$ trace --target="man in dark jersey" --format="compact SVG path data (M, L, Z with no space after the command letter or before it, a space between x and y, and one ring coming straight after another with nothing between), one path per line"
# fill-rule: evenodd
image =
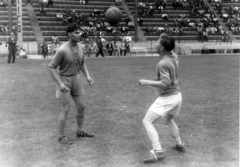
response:
M89 84L92 85L93 81L88 72L87 66L85 62L84 48L82 44L78 43L82 33L79 28L78 25L73 23L68 25L66 32L68 36L69 41L60 46L60 47L54 56L49 65L50 73L53 78L57 84L56 97L60 99L61 107L61 111L58 119L59 129L59 142L63 144L72 144L67 138L65 134L65 126L67 118L70 108L70 96L75 103L77 110L77 117L76 115L77 123L77 137L94 137L94 135L89 133L85 132L83 128L84 110L83 96L84 92L81 84L82 80L80 76L80 72L82 71L86 78Z
M166 34L162 34L156 44L156 48L157 52L160 56L160 60L157 65L156 69L157 79L155 80L148 80L142 79L138 81L141 86L145 86L147 85L155 87L157 89L158 97L148 110L143 120L143 124L152 143L153 150L150 151L150 157L144 160L145 163L150 163L165 160L164 150L161 145L159 138L158 133L153 125L153 123L162 117L164 120L164 124L168 125L170 133L175 140L176 144L173 148L178 151L182 152L186 151L181 140L178 127L174 121L174 116L179 114L182 102L182 97L178 83L178 68L179 70L178 56L171 51L175 48L175 43L174 39Z

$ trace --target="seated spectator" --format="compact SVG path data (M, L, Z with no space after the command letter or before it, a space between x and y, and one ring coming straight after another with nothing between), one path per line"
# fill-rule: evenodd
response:
M80 5L85 5L86 4L85 0L80 0Z
M148 11L148 15L151 16L153 16L154 12L154 7L153 9L152 3L150 3Z
M125 20L126 24L127 26L128 24L131 20L129 16L127 16Z
M6 4L4 0L0 0L0 6L1 6L5 7L3 8L6 9Z
M63 18L63 15L58 11L60 10L57 10L56 17L59 18Z
M7 26L5 25L7 24L3 24L2 28L2 32L5 34L6 33L7 35L9 31Z
M99 9L94 9L94 14L95 16L99 16L101 13Z
M192 28L196 28L195 25L195 24L192 20L189 24L190 27Z
M155 7L156 5L156 9L160 12L162 12L164 8L163 7L159 1L157 1Z
M43 5L47 5L48 4L48 0L40 0L39 2L40 6Z
M138 21L139 26L142 27L143 21L142 17L138 17L137 21Z
M140 16L141 14L141 16L145 14L145 9L146 11L145 6L145 4L144 3L140 1L138 4L138 12Z
M129 29L134 29L134 23L135 22L131 21L128 23Z
M47 7L52 6L53 8L53 0L48 0L47 5Z
M67 6L65 12L67 15L70 15L72 12L69 6Z
M164 20L168 20L168 14L162 14L163 21Z
M115 0L115 5L117 6L121 5L121 0Z
M44 7L43 3L40 8L40 14L46 14L46 12L44 8Z

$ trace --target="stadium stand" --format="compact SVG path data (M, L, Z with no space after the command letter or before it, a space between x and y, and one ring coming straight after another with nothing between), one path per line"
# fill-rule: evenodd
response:
M237 40L240 40L240 4L239 0L224 0L221 2L214 3L213 1L209 0L209 1L224 23L224 24L227 28L226 27L226 31L231 31L231 32Z
M7 7L1 6L0 7L0 20L1 28L0 37L0 41L6 41L6 39L9 35L9 20L8 5L5 6ZM24 36L23 41L35 41L35 39L34 34L32 29L30 20L27 12L25 6L25 4L24 3L22 7L23 11L23 38ZM12 5L12 13L13 19L12 17L13 22L13 26L15 29L16 32L17 30L17 24L16 9L16 5ZM7 32L3 32L2 30L5 24L8 30Z
M60 41L66 41L65 29L66 23L63 23L63 19L55 17L58 12L64 16L67 6L73 12L77 15L80 11L80 17L84 17L83 24L84 28L89 30L89 25L84 24L91 22L89 17L87 18L83 16L90 16L90 14L95 12L100 14L101 17L97 19L104 20L103 12L112 5L116 5L114 0L104 0L106 1L94 0L89 1L84 5L80 5L79 0L70 0L66 1L62 0L53 0L53 6L44 7L46 14L41 14L40 9L39 0L32 0L34 8L36 13L44 36L46 41L51 41L51 37L53 33L59 37ZM172 32L172 36L179 40L194 41L199 40L198 36L199 34L196 27L192 27L186 24L181 25L181 29L176 28L176 20L181 18L180 16L184 17L187 23L192 22L196 24L203 21L201 14L198 14L197 8L194 16L191 12L190 8L177 7L177 11L173 6L174 0L170 0L166 2L166 7L162 11L155 9L153 13L153 17L145 12L142 17L142 25L141 27L147 37L148 40L156 40L158 37L162 29ZM124 27L128 30L130 37L131 35L134 41L134 29L129 29L129 25L126 25L126 19L127 17L123 10L121 6L117 6L122 10L123 14L123 18L116 32L118 32L120 28ZM115 34L111 33L105 29L103 29L104 35L106 40L121 40L121 38L116 38ZM208 34L208 40L217 40L221 39L221 34L217 33ZM134 0L130 0L126 2L133 14L134 12L135 3ZM140 1L145 4L146 10L151 5L148 0ZM96 33L92 32L88 34L93 39L99 32L98 28ZM168 18L166 19L161 17L163 14L167 14ZM72 19L68 20L67 21L65 17L65 22L70 21L71 23ZM155 3L151 4L156 8ZM71 18L74 20L76 18Z

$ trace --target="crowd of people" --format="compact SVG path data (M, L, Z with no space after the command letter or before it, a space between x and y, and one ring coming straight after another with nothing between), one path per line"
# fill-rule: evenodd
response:
M214 2L213 5L217 8L218 12L222 17L224 21L225 23L226 21L226 25L229 29L235 35L240 35L240 7L236 5L232 5L224 7L222 3L222 2L217 1L219 2ZM238 0L237 1L233 1L233 3L238 3Z

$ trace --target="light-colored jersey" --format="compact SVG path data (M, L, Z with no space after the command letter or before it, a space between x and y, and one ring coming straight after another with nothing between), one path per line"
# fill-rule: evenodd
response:
M173 53L172 52L171 56L167 56L161 59L157 65L156 67L157 73L157 80L161 81L168 86L165 89L157 88L159 97L160 96L167 96L176 94L180 92L180 89L178 83L178 71L179 65L178 58L177 54Z
M57 69L59 66L59 74L63 76L71 76L79 74L80 71L85 60L84 52L84 48L82 44L78 43L77 46L78 47L77 54L74 53L68 41L62 45L59 48L51 61L48 66L51 68Z

